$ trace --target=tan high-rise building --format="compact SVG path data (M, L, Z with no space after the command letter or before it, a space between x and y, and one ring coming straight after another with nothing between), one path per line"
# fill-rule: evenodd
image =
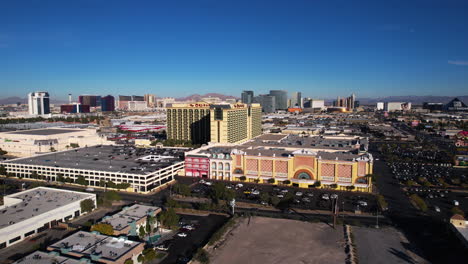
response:
M193 144L202 144L210 142L229 143L237 143L245 141L261 134L261 108L260 104L210 104L202 102L197 103L175 104L167 108L167 135L168 139L181 140L191 140Z
M221 104L211 105L210 125L211 129L211 141L221 143L238 143L243 142L261 134L261 108L260 104L244 104L240 103L238 104Z
M197 103L175 103L165 109L167 109L167 139L190 141L194 144L204 144L210 141L210 104L203 102Z

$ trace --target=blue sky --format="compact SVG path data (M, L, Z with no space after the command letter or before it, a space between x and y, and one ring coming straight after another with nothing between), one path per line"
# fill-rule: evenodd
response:
M69 92L75 95L86 93L103 94L136 94L153 93L159 96L185 96L189 94L215 92L239 96L243 89L264 93L271 89L283 89L302 92L304 96L328 98L356 93L358 97L371 97L395 95L466 95L468 90L468 1L417 1L411 0L395 1L293 1L194 0L184 1L120 1L88 0L62 1L32 0L0 0L0 97L15 96L23 97L31 90L47 90L55 97L64 99Z

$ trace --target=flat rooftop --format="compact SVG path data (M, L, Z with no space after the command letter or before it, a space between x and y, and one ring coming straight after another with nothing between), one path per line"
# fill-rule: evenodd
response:
M36 251L17 261L12 264L49 264L53 263L58 264L76 264L83 263L77 260L73 259L72 259L58 255L56 252L48 252L48 253L40 251Z
M133 146L103 146L99 145L97 146L87 147L60 152L52 153L44 155L7 161L7 163L11 163L46 166L77 169L90 170L125 173L145 175L159 170L175 164L184 160L184 151L175 149L141 148L137 148Z
M80 254L85 256L98 255L102 258L109 261L116 261L128 252L141 244L142 243L129 240L123 237L113 237L99 234L96 232L88 232L80 231L59 241L52 245L48 246L48 250L67 251L70 253Z
M77 132L83 131L85 130L77 129L32 129L34 130L29 130L19 131L9 132L9 134L26 135L46 136L51 135L61 134Z
M22 221L48 212L76 201L94 197L93 194L78 192L42 187L39 187L7 196L4 198L13 198L18 199L18 203L13 204L12 206L8 206L0 210L0 229L4 228L8 226Z
M104 217L101 222L105 222L113 226L115 230L121 230L127 227L132 222L141 219L147 215L153 212L160 210L161 209L158 207L137 204L129 207L124 207L120 212L111 216Z

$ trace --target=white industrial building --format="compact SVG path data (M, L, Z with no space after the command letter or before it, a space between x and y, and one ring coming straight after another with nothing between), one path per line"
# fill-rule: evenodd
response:
M39 187L10 195L4 197L4 205L0 207L0 248L4 248L19 242L27 238L57 225L61 222L65 222L82 214L80 203L87 199L91 199L94 203L96 208L96 194L43 187Z
M68 149L71 145L76 144L79 146L90 146L100 144L113 144L113 142L109 141L104 137L102 137L97 133L96 128L89 128L85 129L75 128L48 128L44 129L20 130L17 131L0 133L0 148L8 152L10 156L23 157L33 156L36 154L51 152L51 150L59 151Z
M411 103L409 102L386 102L384 106L384 111L390 112L395 111L404 111L411 110Z

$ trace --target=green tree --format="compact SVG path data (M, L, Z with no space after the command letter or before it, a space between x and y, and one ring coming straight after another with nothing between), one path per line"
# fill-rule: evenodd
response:
M458 214L464 216L465 216L464 210L463 212L459 207L453 207L451 210L452 213L454 214Z
M90 212L95 208L95 204L93 200L91 199L87 199L80 202L81 211L84 213Z
M75 182L80 185L86 186L87 184L87 182L84 176L80 175L79 175Z
M37 179L39 176L36 171L34 171L30 174L30 178L33 179Z
M283 184L287 185L291 184L291 181L289 180L285 180L284 179Z
M0 156L6 155L8 152L0 148Z
M190 196L191 192L190 187L186 184L185 184L178 183L173 186L173 190L177 193L184 196Z
M173 208L168 208L168 209L159 214L158 213L159 220L163 226L167 227L168 228L174 229L177 227L179 220L179 216L178 216Z
M261 192L260 195L260 197L259 197L262 202L269 202L270 196L269 194L265 192Z
M242 181L246 181L247 177L246 179L246 176L241 176L238 178Z
M275 183L275 179L274 178L270 178L269 180L268 178L268 183L273 184Z
M0 175L8 176L7 175L7 171L5 166L4 165L0 165Z
M131 259L126 259L124 263L125 264L134 264L133 260Z
M143 250L142 255L141 253L138 257L138 261L143 263L147 263L152 261L152 260L156 259L156 251L152 248L148 248ZM141 259L140 257L141 255Z
M59 182L63 182L61 183L65 182L64 174L60 173L58 173L57 176L57 181Z
M139 229L139 234L140 238L142 238L146 235L145 228L142 224Z
M106 235L110 235L110 236L114 234L113 226L109 224L105 223L97 223L91 227L91 231L96 231L102 234Z
M278 197L273 195L273 196L270 197L269 202L271 204L274 206L277 206L279 204L280 200Z
M425 202L421 197L416 194L412 194L410 197L411 200L418 206L420 210L424 212L428 210L427 204Z

